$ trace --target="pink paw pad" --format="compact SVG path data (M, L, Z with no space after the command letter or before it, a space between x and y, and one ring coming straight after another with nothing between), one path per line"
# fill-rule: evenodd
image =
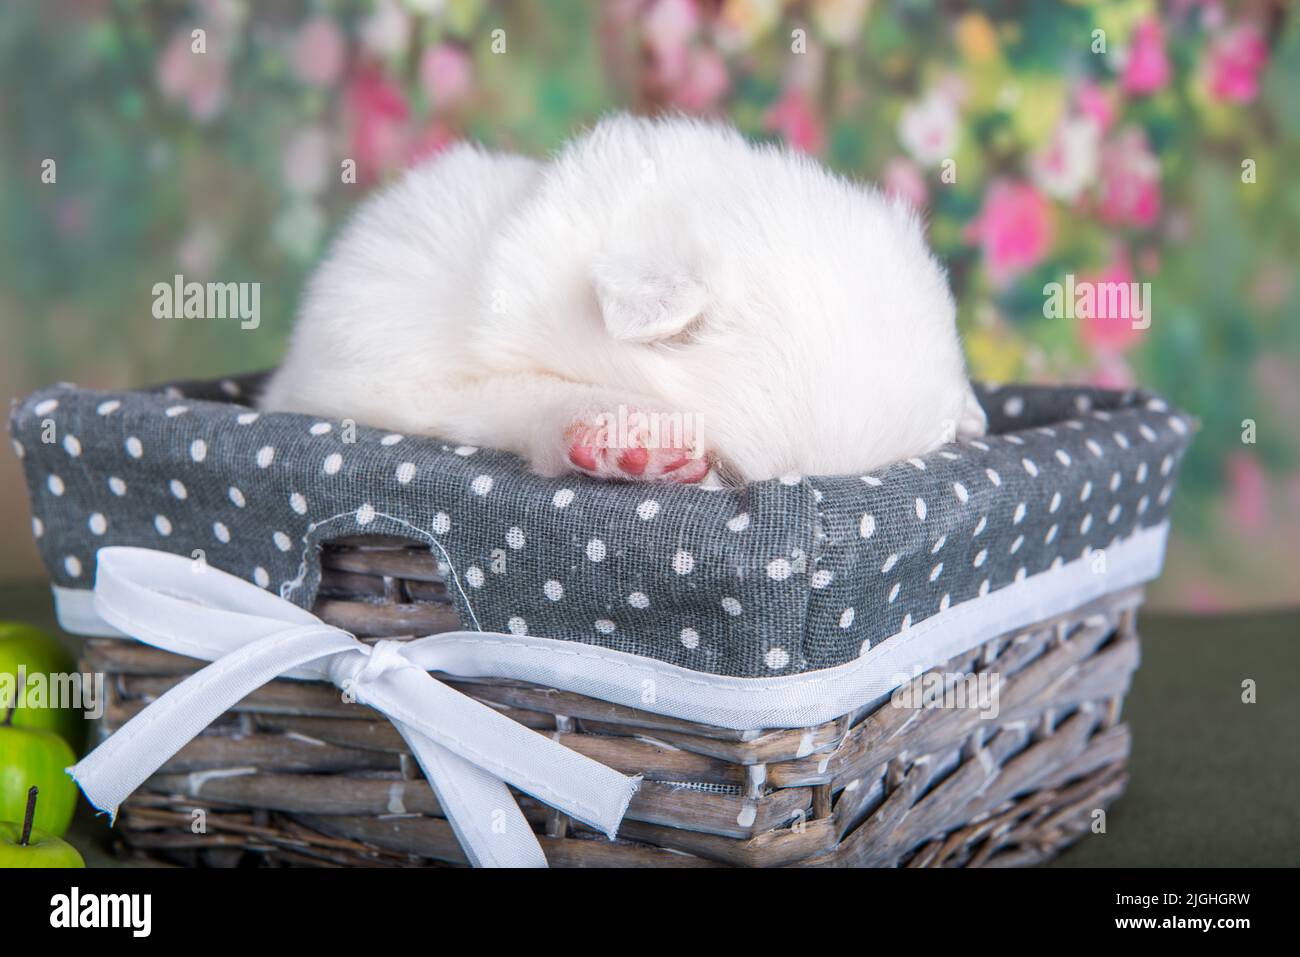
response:
M564 432L568 460L578 470L593 477L602 479L659 483L693 483L701 481L711 468L708 456L677 445L658 447L649 429L635 419L630 427L625 421L618 423L611 417L599 426L583 420L572 423Z

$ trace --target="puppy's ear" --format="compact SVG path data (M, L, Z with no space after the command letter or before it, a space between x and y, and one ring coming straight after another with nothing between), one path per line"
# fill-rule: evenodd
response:
M603 259L592 265L592 278L606 330L616 339L635 342L648 342L669 338L681 332L701 314L709 300L708 290L697 278L679 266L611 259Z

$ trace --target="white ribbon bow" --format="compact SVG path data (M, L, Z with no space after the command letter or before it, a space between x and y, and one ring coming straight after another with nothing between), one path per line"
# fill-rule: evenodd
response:
M278 677L331 681L392 721L414 755L473 866L547 866L539 842L507 788L508 784L613 837L639 782L571 750L436 680L427 671L440 669L439 636L368 645L293 604L243 580L208 566L197 573L191 559L149 549L110 547L99 550L94 607L107 623L147 644L182 655L214 662L167 691L69 771L93 805L115 817L122 801L209 724L258 687Z

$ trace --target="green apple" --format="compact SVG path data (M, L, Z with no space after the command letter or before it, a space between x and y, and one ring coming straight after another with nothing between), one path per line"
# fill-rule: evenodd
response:
M34 785L28 792L22 824L0 821L0 868L85 868L84 860L74 847L62 840L34 826L38 789Z
M16 622L0 622L0 709L7 708L20 684L18 679L20 665L25 668L25 675L51 675L72 673L75 669L75 663L54 637L32 626ZM28 682L22 690L23 707L19 708L12 720L15 726L46 729L60 735L79 753L85 741L86 724L82 711L75 708L57 708L40 705L36 686Z
M77 787L64 770L76 762L76 757L70 746L57 734L41 729L16 727L11 723L16 710L11 705L0 725L0 821L22 821L29 791L37 786L44 797L34 825L56 837L62 837L69 825L76 806Z

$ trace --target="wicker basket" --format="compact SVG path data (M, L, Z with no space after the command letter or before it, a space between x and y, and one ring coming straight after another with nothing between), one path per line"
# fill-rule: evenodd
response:
M614 842L521 794L520 803L552 866L1002 866L1041 863L1077 838L1124 788L1130 732L1120 721L1121 703L1139 656L1134 621L1142 590L1131 589L990 641L935 670L948 675L978 673L999 676L999 713L989 718L973 707L904 707L889 699L813 728L743 733L675 719L516 681L447 679L454 687L612 768L645 776ZM394 727L367 708L343 702L333 686L281 679L258 690L182 750L124 804L118 824L125 845L135 852L178 863L215 865L408 866L466 862L457 840ZM316 615L363 638L430 634L459 628L434 559L419 545L391 538L342 539L326 547ZM113 731L201 663L125 640L89 639L83 668L106 673L108 698L100 733ZM917 695L935 683L922 675L912 682Z

